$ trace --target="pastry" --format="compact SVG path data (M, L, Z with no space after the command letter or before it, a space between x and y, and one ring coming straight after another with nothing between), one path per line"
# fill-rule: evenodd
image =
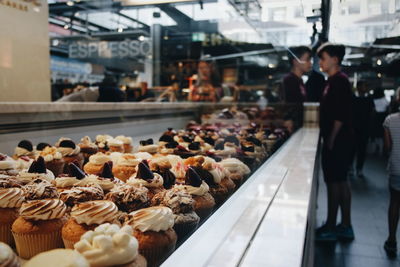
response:
M66 164L74 162L77 166L81 168L83 167L84 159L83 155L80 152L80 147L75 144L72 140L63 140L58 143L58 145L57 150L61 153Z
M208 184L202 180L198 173L190 166L186 174L185 185L175 185L175 188L183 189L191 195L194 201L194 210L199 217L201 221L203 221L208 218L208 217L212 212L216 204L214 199L210 193Z
M135 175L128 179L127 183L132 185L135 186L142 186L146 187L149 191L148 192L148 196L150 200L151 200L153 196L161 191L165 190L163 186L164 181L160 174L156 173L154 173L149 169L147 161L143 160L143 161L139 163L137 172Z
M152 200L152 206L164 206L170 208L174 214L174 229L178 236L178 240L182 241L189 235L194 232L198 225L200 220L199 216L194 212L194 204L195 202L189 193L184 190L176 187L171 189L163 191L155 195Z
M0 242L3 242L11 246L15 243L11 231L11 227L13 223L17 218L19 214L19 209L25 199L24 195L24 191L20 188L18 184L9 183L9 179L3 179L0 185Z
M89 263L85 258L85 257L78 252L71 249L54 249L49 251L43 252L35 256L25 263L23 267L55 267L53 266L62 267L91 267Z
M35 162L34 160L28 170L24 170L20 171L16 177L16 179L20 181L21 183L26 184L36 179L40 179L49 181L50 182L54 181L54 175L50 170L46 169L45 161L44 161L43 157L39 156Z
M59 195L55 186L51 183L46 180L39 179L35 179L24 186L22 188L24 192L25 200L29 201L30 200L51 199L55 199L59 198Z
M22 156L26 156L32 159L36 158L35 157L35 152L32 143L28 140L24 140L20 141L15 149L15 151L13 157L16 160Z
M21 258L28 259L39 253L49 250L62 247L61 229L66 220L65 214L66 212L66 206L60 199L46 199L44 200L34 200L23 203L20 209L20 216L15 221L12 226L12 231L18 253Z
M124 153L132 153L133 149L132 143L133 143L132 139L133 138L122 135L120 135L115 138L115 139L119 140L123 142Z
M111 189L113 189L116 184L122 184L123 182L116 178L114 176L112 172L112 162L108 162L106 163L105 163L99 176L95 175L89 175L85 177L82 181L83 184L93 184L91 183L97 184L103 189L104 193L108 193Z
M92 142L91 138L88 136L86 136L81 139L79 144L78 145L80 148L80 150L84 158L84 164L85 164L89 161L89 157L92 155L96 154L98 152L98 148L96 144Z
M56 187L59 192L61 192L64 190L70 189L75 186L84 186L86 182L83 182L83 179L87 176L78 166L73 163L69 163L67 167L67 173L64 175L55 178L54 182Z
M147 264L145 258L139 254L139 245L137 240L133 235L133 228L127 225L120 228L119 225L106 223L97 227L92 231L88 231L82 236L80 241L75 244L75 250L82 254L90 264L93 267L107 267L111 266L128 267L146 267Z
M93 230L99 225L105 223L111 223L115 222L118 214L118 209L116 205L112 202L107 200L97 200L77 204L72 208L71 212L70 217L66 223L62 228L62 237L64 244L66 248L73 248L74 244L79 241L81 236L88 231Z
M112 170L113 174L121 180L125 182L136 172L136 168L140 161L140 160L136 158L133 154L122 154L116 161L116 162L113 166Z
M95 139L95 143L97 146L100 152L105 153L109 151L109 149L108 145L107 140L112 138L112 136L108 135L97 135Z
M157 153L158 147L158 145L155 145L153 139L149 139L147 140L141 140L140 143L138 150L140 152L146 152L152 154L153 154Z
M63 173L65 162L62 155L57 149L56 147L47 146L42 149L42 150L38 151L38 156L42 156L44 159L46 164L46 168L53 172L54 175L57 176Z
M229 177L236 185L238 187L242 184L243 180L251 173L251 171L248 166L238 159L236 158L227 158L229 159L225 159L218 163L229 172Z
M14 252L10 247L10 246L4 243L0 242L0 266L5 267L20 267L21 265L20 261Z
M89 157L89 161L88 163L84 165L83 169L86 173L91 174L97 175L101 174L104 164L110 161L111 161L111 157L103 153L99 152Z
M134 231L133 235L136 237L139 243L139 253L145 257L149 266L158 266L174 251L177 240L177 235L173 229L174 221L174 214L170 208L157 206L139 210L131 213L130 214L130 219L125 223L132 227Z
M139 209L149 207L150 203L148 196L148 189L143 186L133 186L128 184L119 185L114 187L104 198L113 202L118 206L119 210L123 211L128 213Z
M104 192L100 186L96 184L89 184L85 186L79 186L64 190L60 193L60 198L68 207L72 207L77 204L80 203L97 200L101 200L104 199Z
M108 139L107 142L109 149L110 152L118 152L123 153L124 151L124 145L123 141L122 141L118 139L110 138L112 139Z
M163 179L163 185L165 189L170 189L175 184L176 178L174 174L171 170L172 166L168 158L169 157L161 156L159 157L154 157L149 163L151 171L152 171L161 175Z
M3 175L10 176L14 176L18 174L17 166L17 162L12 158L6 155L0 153L0 174Z

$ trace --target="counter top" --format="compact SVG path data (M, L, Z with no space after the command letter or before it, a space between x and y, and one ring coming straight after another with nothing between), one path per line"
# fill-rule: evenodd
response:
M278 151L252 175L246 183L222 206L180 247L161 265L165 267L192 266L270 266L275 267L294 266L301 266L302 262L304 245L316 154L318 145L319 129L315 128L303 128L293 135L282 148Z

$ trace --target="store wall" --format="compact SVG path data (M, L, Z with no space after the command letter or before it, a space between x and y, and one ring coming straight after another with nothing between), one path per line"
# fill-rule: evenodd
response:
M0 101L50 101L50 80L48 22L48 6L46 0L8 0L6 1L0 1L0 90Z

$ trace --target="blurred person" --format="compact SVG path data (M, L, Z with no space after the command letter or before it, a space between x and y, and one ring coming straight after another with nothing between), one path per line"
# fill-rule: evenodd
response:
M290 103L302 103L307 101L307 94L305 86L301 77L306 73L310 71L312 66L311 61L311 49L306 46L291 47L288 55L290 66L291 64L291 69L290 73L285 76L283 80L284 98L285 102Z
M326 81L324 75L314 69L313 69L305 85L306 86L307 96L307 101L310 102L320 102L321 100Z
M380 156L383 150L383 127L382 125L388 113L389 103L385 96L383 88L376 88L373 95L375 108L375 112L373 120L372 136L372 141L375 146L375 154Z
M140 96L135 100L139 102L145 101L146 102L152 101L155 101L155 96L154 92L153 92L148 89L148 85L147 82L140 82L140 86L141 92Z
M352 96L351 85L347 76L341 70L341 63L345 54L345 46L336 44L325 43L318 49L317 53L320 59L320 69L328 75L327 83L324 90L320 108L320 125L322 141L323 140L321 160L324 178L327 188L328 209L326 223L316 230L316 241L328 241L345 240L349 241L354 239L354 233L351 222L351 192L349 183L347 179L347 173L352 160L354 139L354 133L352 123ZM341 223L336 225L339 206L341 213Z
M396 234L399 220L400 200L400 124L400 112L396 112L386 117L386 118L383 124L384 130L384 150L387 156L389 154L388 167L389 180L390 202L388 212L388 221L389 235L384 244L384 248L388 255L393 257L397 255L397 245ZM396 99L397 103L400 103L400 88L398 88L396 94Z
M356 159L356 175L359 177L364 177L363 168L365 160L368 141L369 137L370 137L371 121L374 111L374 102L372 98L369 94L369 91L367 85L364 81L359 81L357 84L357 89L353 97L353 107L354 121L355 143L355 149L353 157L353 163ZM350 168L350 174L354 173L352 165Z
M115 77L110 75L106 75L102 82L100 83L98 88L99 96L97 102L121 102L126 100L126 96L124 92L118 87L118 85L117 81Z
M218 74L213 64L206 61L200 61L198 64L198 71L197 75L198 77L196 84L190 88L190 91L188 99L189 101L200 102L217 102L223 97L223 93Z

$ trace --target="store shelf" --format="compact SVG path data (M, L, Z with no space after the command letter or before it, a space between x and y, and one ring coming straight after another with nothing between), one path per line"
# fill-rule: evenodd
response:
M313 177L318 147L319 130L315 128L303 128L296 133L266 162L257 170L239 190L204 223L191 237L168 258L162 266L190 266L301 266L303 262L303 256L306 233L307 220L312 200Z

